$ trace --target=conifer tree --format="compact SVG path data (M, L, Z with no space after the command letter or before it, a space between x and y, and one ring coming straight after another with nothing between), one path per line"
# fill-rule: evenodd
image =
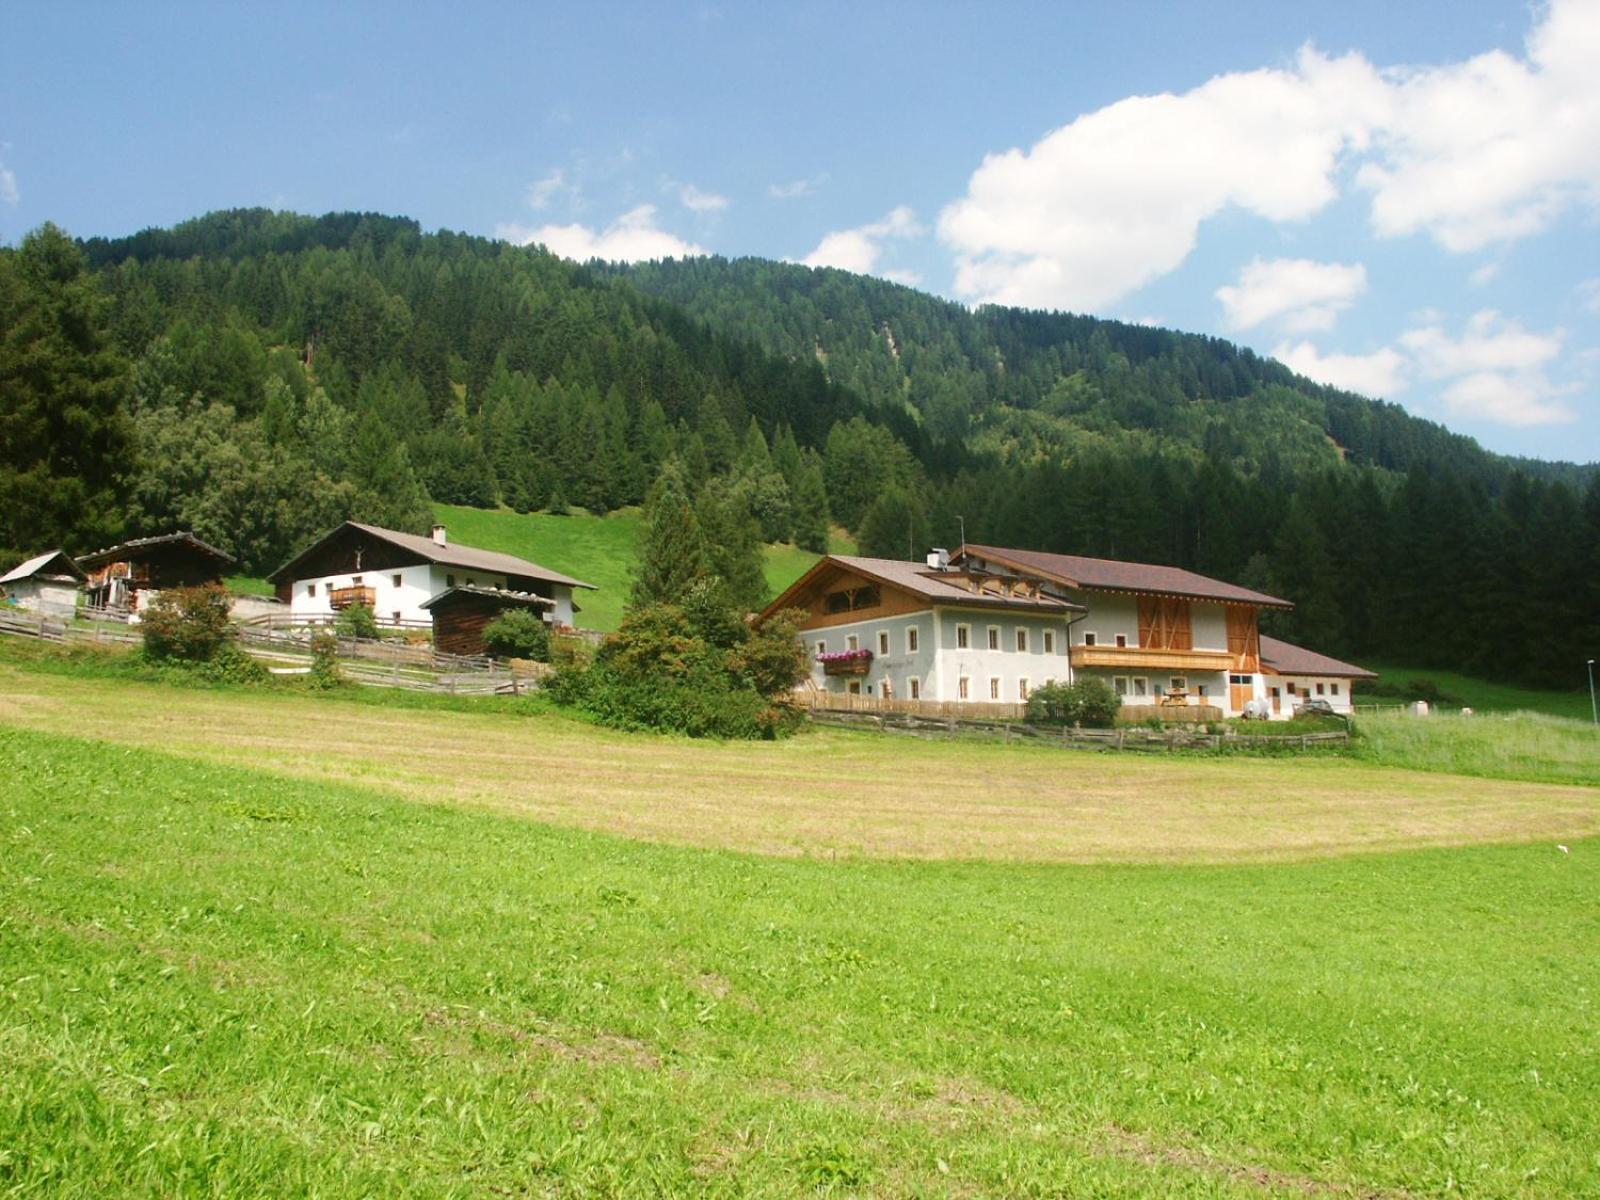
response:
M681 604L694 585L709 575L706 548L695 509L690 500L682 469L676 460L669 460L663 467L647 499L640 534L634 580L629 600L630 609L655 604Z

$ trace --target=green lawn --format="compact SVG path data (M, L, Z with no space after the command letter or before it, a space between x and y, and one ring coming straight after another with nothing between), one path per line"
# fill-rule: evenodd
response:
M452 541L513 554L596 585L597 592L579 592L580 626L608 631L617 628L630 587L640 519L639 509L623 509L601 518L577 511L563 518L545 513L519 514L509 510L487 510L448 505L435 505L438 520L447 525ZM774 596L812 565L818 556L788 544L766 547L766 576ZM854 545L842 531L834 531L833 546L841 553L854 553Z
M1574 677L1581 685L1570 691L1544 691L1485 681L1454 672L1383 664L1363 663L1369 669L1379 673L1384 683L1403 686L1414 680L1432 681L1445 694L1480 712L1501 712L1526 711L1592 721L1590 697L1583 680L1584 664L1580 661L1574 664ZM1396 697L1364 695L1359 686L1355 696L1356 703L1374 702L1385 704L1400 703Z
M227 590L236 594L270 596L275 594L275 587L264 578L241 575L234 575L223 578L223 583Z
M1592 1116L1599 1108L1600 842L1441 850L1274 865L1124 867L799 860L652 845L161 753L0 726L0 1062L0 1190L10 1194L632 1195L1217 1196L1273 1194L1571 1196L1600 1192Z

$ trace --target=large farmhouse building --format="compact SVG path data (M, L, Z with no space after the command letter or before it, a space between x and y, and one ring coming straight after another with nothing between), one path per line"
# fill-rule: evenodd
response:
M328 619L344 608L358 603L371 608L380 623L393 626L430 625L446 592L484 602L501 593L507 606L536 607L554 626L572 626L575 614L574 591L595 586L511 555L449 543L444 525L435 526L431 538L353 522L345 522L268 576L292 618L300 620Z
M1257 618L1261 609L1293 607L1282 599L1178 568L968 544L952 557L935 550L926 563L827 555L765 610L764 616L795 606L809 613L801 628L813 661L812 686L828 691L910 700L1020 704L1037 686L1091 675L1105 679L1125 707L1170 710L1177 706L1203 706L1238 716L1254 701L1254 711L1286 719L1309 698L1325 699L1335 710L1349 710L1351 683L1370 672L1259 634Z

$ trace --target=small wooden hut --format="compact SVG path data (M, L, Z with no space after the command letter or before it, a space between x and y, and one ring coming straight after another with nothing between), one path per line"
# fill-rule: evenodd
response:
M485 654L484 630L501 614L512 609L534 609L548 623L556 603L553 599L531 593L469 585L458 585L446 589L422 603L421 608L428 611L433 621L435 649L445 653L467 656Z
M0 594L17 607L45 615L70 617L75 611L80 586L86 581L86 574L71 557L61 550L53 550L28 560L0 577Z

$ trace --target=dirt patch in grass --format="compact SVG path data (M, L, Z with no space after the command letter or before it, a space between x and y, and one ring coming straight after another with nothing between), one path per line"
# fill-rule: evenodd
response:
M0 666L0 697L21 691L29 703L0 701L0 723L159 749L189 757L323 780L370 785L422 802L467 804L636 838L789 856L1116 862L1277 860L1426 846L1577 838L1600 833L1600 789L1459 777L1328 758L1280 760L1094 755L1041 747L907 741L828 730L777 743L721 744L607 731L559 717L404 710L289 694L194 691L126 681L38 675Z

